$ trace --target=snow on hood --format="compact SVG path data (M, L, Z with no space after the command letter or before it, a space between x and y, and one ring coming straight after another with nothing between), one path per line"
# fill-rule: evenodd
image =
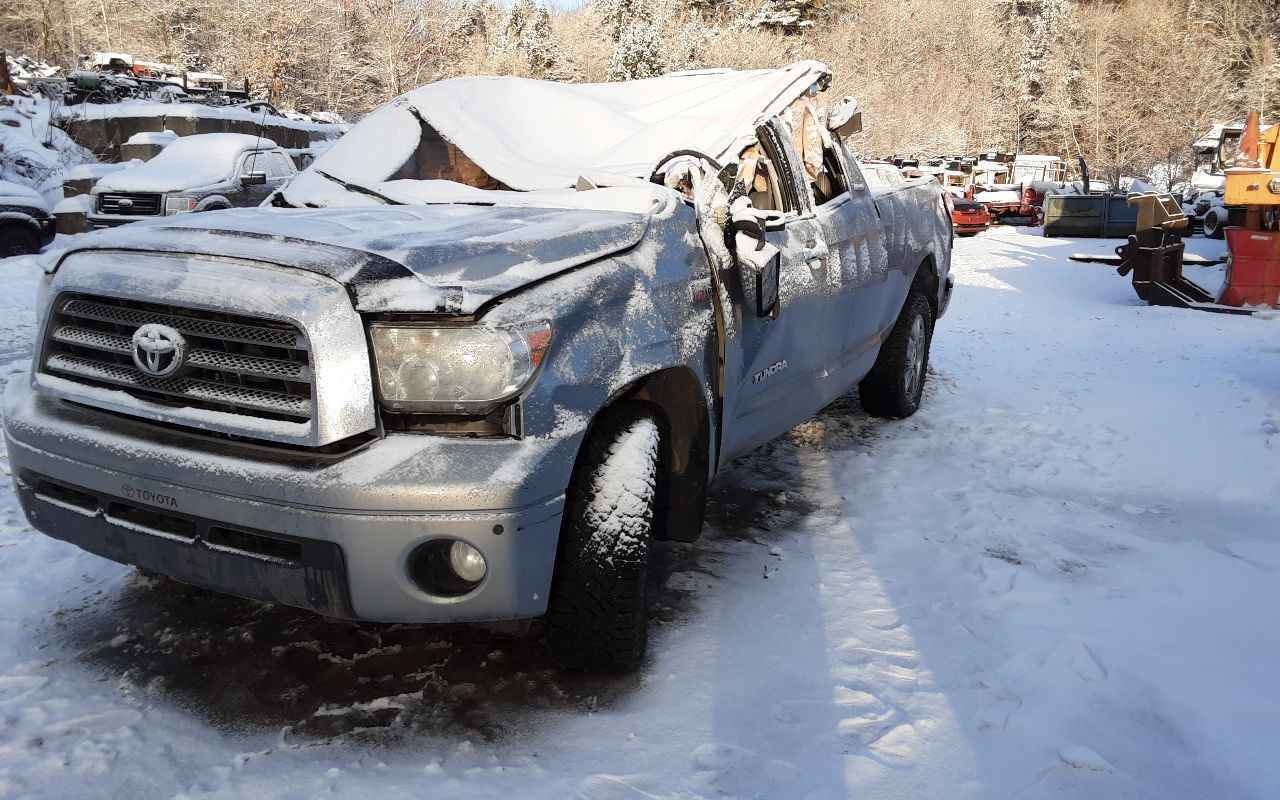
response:
M650 217L640 214L572 208L539 208L462 205L434 205L361 208L296 209L238 209L168 218L101 231L84 237L67 254L89 250L141 250L246 258L322 273L352 288L360 312L397 311L472 313L489 300L527 284L632 247L643 238Z
M49 207L43 195L29 187L9 181L0 180L0 205L14 205L35 207L48 212Z
M292 203L314 191L335 194L316 170L370 187L390 178L415 151L421 131L418 115L496 180L517 191L571 187L582 175L609 185L647 179L659 160L678 149L694 149L723 161L735 159L738 152L755 139L755 121L783 110L796 98L830 75L827 66L817 61L802 61L781 69L692 71L643 80L598 84L569 84L512 77L465 77L436 82L408 92L371 113L294 181L285 194Z
M982 203L1014 203L1022 201L1020 192L1012 190L995 190L997 191L976 192L974 199Z
M101 177L94 191L140 191L163 192L199 188L222 182L232 173L236 158L246 150L275 148L275 143L269 139L247 134L213 133L181 137L169 144L152 159L137 166Z
M169 144L179 138L177 133L167 129L162 131L141 131L130 136L125 144L140 145L156 144L164 146Z

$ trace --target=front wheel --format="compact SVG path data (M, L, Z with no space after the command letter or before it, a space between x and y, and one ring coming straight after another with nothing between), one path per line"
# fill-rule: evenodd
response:
M590 434L566 494L565 512L547 615L548 642L556 658L567 668L596 671L625 672L638 668L647 646L647 576L650 546L657 519L657 493L661 471L662 433L657 420L643 407L626 406L606 411Z
M909 294L902 310L872 369L859 385L859 395L862 406L870 415L887 418L906 418L918 410L923 394L934 322L932 307L924 295L914 291Z
M0 258L37 253L40 248L40 237L31 226L18 222L16 223L0 224Z

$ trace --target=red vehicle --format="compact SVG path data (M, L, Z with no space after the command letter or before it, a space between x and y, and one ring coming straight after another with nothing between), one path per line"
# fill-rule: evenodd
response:
M991 215L984 205L968 198L953 198L950 204L953 229L957 236L972 236L988 229L992 221Z

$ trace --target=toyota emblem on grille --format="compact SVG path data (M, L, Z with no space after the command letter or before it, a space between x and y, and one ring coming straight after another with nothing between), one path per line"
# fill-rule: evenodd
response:
M136 330L132 337L132 358L137 367L147 376L158 378L167 378L176 374L185 362L187 346L186 340L176 329L165 325L152 323L144 325Z

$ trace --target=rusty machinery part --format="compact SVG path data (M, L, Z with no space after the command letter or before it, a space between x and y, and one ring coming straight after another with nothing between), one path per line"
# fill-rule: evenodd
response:
M1280 125L1272 125L1263 131L1258 112L1254 111L1248 116L1233 165L1225 170L1224 204L1235 211L1225 232L1231 260L1219 301L1233 305L1253 305L1280 306Z

